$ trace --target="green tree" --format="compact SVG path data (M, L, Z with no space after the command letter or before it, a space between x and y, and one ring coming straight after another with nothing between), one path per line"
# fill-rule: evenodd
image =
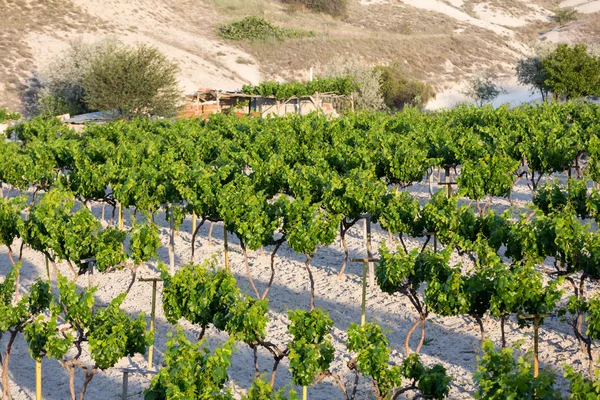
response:
M600 59L588 53L586 45L579 44L572 46L565 44L559 44L556 49L547 56L542 59L542 64L547 76L545 84L555 96L562 98L571 99L588 96L600 95Z
M95 56L85 77L83 86L85 90L85 100L89 108L104 111L117 111L119 116L128 118L137 116L152 115L169 117L175 115L178 108L178 104L181 96L177 79L178 67L156 48L142 44L132 47L125 46L120 44L110 44L106 49Z
M504 92L504 89L494 82L495 75L487 73L484 77L475 77L468 81L468 85L463 94L474 100L477 106L481 107L486 104L491 102Z
M548 75L543 65L542 58L538 56L531 56L533 57L528 57L518 60L516 67L517 76L518 82L522 85L531 87L532 92L539 91L542 96L542 100L546 100L550 89L546 83Z

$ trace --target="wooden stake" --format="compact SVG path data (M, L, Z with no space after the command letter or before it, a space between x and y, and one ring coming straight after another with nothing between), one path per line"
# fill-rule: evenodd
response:
M452 190L450 182L450 168L451 167L447 166L445 168L445 181L447 188L447 198L450 198L452 194Z
M364 215L364 234L367 252L367 256L370 260L372 257L371 233L371 228L370 215ZM374 285L374 275L375 273L374 268L374 264L371 262L369 262L369 285L372 289Z
M42 400L42 368L41 359L37 359L35 360L36 364L36 400Z
M119 203L118 206L118 226L119 230L124 230L124 226L123 209L121 203Z
M307 386L303 386L303 393L302 398L303 400L307 400Z
M123 371L122 391L122 397L121 395L122 400L126 400L128 396L128 378L129 372L127 371Z
M527 319L533 319L534 323L534 363L533 374L534 378L537 378L539 374L539 351L538 347L539 343L539 326L540 318L547 317L551 317L553 314L545 313L546 314L541 314L521 315L520 318Z
M361 327L365 327L364 326L366 322L366 298L367 276L367 262L363 262L363 267L362 288L362 298L361 311L362 309L361 316Z
M162 278L139 278L139 281L144 282L152 282L152 293L151 314L150 327L149 331L154 333L155 328L156 304L157 282L162 281ZM148 370L152 370L153 366L153 358L154 346L153 344L149 346L148 355Z
M226 271L230 271L229 265L228 248L228 243L227 230L224 223L224 235L223 233L224 241L224 255L225 265Z
M196 230L197 220L197 216L195 212L193 212L192 217L192 229L191 234L194 235Z
M379 259L369 257L362 259L351 259L350 262L362 262L363 266L362 287L362 291L361 314L361 327L365 325L366 321L366 300L367 278L367 264L370 263L379 262Z
M49 263L49 262L47 254L45 257L45 263L47 275L48 281L50 281Z
M168 250L169 254L170 270L171 275L175 275L175 266L174 243L174 224L173 205L171 204L167 207L169 207L170 227L170 237Z

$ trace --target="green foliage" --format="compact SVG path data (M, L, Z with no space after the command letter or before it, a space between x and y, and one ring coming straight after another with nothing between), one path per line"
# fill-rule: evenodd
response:
M17 120L21 118L20 114L16 112L12 113L7 110L3 108L0 108L0 123L4 123L4 122L13 120Z
M130 253L130 257L134 260L135 264L139 264L150 261L154 257L156 257L159 246L160 247L161 243L157 225L153 223L148 223L146 224L138 224L132 229L129 248ZM118 235L111 233L112 238L105 238L114 244L114 238Z
M273 81L262 82L258 86L244 85L242 88L243 93L248 94L259 95L265 97L273 97L278 100L285 100L294 97L302 97L311 96L317 93L328 93L342 95L350 95L356 88L356 84L354 84L351 78L344 76L345 77L323 78L317 79L305 83L297 82L289 82L281 83Z
M139 116L156 116L171 117L176 115L180 99L179 84L177 79L178 67L157 49L146 45L140 44L135 47L129 47L119 44L112 44L95 56L91 63L88 71L84 78L85 100L89 108L109 112L116 111L119 117L128 118Z
M598 398L600 395L600 381L598 381L598 374L600 370L595 370L595 380L591 380L578 373L570 366L566 364L565 369L565 378L569 381L571 393L569 399L576 400L590 400Z
M586 45L578 44L571 46L564 44L559 44L554 51L542 59L542 63L547 75L546 84L550 89L553 94L561 98L572 99L588 96L600 95L600 58L588 53Z
M422 397L436 399L443 399L448 397L451 378L446 375L446 370L442 365L437 364L430 368L425 368L420 361L417 354L412 354L403 361L402 370L404 377L413 381L413 383L421 393Z
M314 36L314 32L299 29L283 28L277 26L262 17L253 16L249 16L240 20L234 21L219 28L218 34L222 39L237 40L261 40L276 39L280 40L301 38Z
M517 76L518 82L522 85L531 87L532 92L539 91L544 101L548 96L550 89L546 83L547 75L543 65L542 58L538 56L532 56L518 60L516 67Z
M164 284L163 295L163 307L167 320L174 325L182 318L199 325L204 328L212 324L218 329L228 332L231 337L251 345L258 344L265 340L268 306L267 300L256 300L242 294L237 286L235 278L223 269L215 270L215 260L205 262L204 266L189 264L178 270L174 276L169 275L164 264L159 264Z
M348 338L347 345L349 350L357 353L356 360L356 368L358 372L373 379L374 384L381 398L388 398L394 389L400 386L402 382L402 370L400 366L390 365L389 357L390 349L388 340L380 326L374 323L367 323L363 328L351 322L348 332Z
M513 349L509 348L496 350L492 342L488 340L483 345L483 354L479 359L478 369L474 376L474 381L477 387L475 398L488 400L497 399L561 399L560 392L554 388L556 376L550 371L541 368L538 378L533 378L532 361L521 355L516 362L513 356Z
M253 381L251 386L246 396L242 397L243 400L297 400L298 398L297 394L293 388L294 387L290 387L288 396L285 396L285 388L282 388L277 391L274 391L270 384L265 381L262 375Z
M176 335L167 342L167 349L164 356L164 365L153 379L149 387L144 393L144 400L205 399L232 400L233 396L230 390L225 388L228 377L227 369L231 364L231 359L234 349L234 344L232 339L225 342L222 346L217 348L212 352L204 345L204 341L200 341L194 344L189 341L182 330L178 328Z
M141 354L145 354L147 348L152 342L151 338L147 337L145 317L143 313L139 315L137 319L132 320L122 311L119 308L125 298L125 294L121 294L111 301L108 306L97 311L94 315L89 327L90 332L87 337L90 349L90 354L100 369L104 369L112 367L122 358L126 356L133 356L137 353Z
M309 386L315 377L324 372L328 371L330 365L333 360L335 350L331 342L331 338L330 334L333 324L327 313L320 309L316 309L307 312L300 310L287 312L290 321L289 330L293 338L292 342L288 345L290 368L294 384L305 386Z
M396 110L400 110L406 107L414 107L421 108L431 99L435 97L435 93L432 87L428 84L407 78L400 63L396 63L388 66L379 66L374 69L381 73L380 89L384 99L384 101L388 108Z
M569 22L574 21L578 19L578 11L573 8L559 8L554 11L554 14L551 19L560 25L564 25Z

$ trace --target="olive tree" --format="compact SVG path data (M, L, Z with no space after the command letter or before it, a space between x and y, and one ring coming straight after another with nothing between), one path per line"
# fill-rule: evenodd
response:
M489 73L483 77L474 77L470 79L466 88L463 94L475 101L476 105L480 107L485 104L490 103L500 95L506 91L503 88L494 82L495 75Z
M517 76L518 82L522 85L531 87L532 93L539 91L544 102L547 99L550 88L546 83L548 76L543 65L542 58L538 56L531 56L533 57L528 57L518 60L516 67Z

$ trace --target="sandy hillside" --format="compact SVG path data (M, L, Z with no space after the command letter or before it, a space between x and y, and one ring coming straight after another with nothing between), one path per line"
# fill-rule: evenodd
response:
M275 78L286 79L307 79L310 66L318 71L328 63L344 58L358 58L371 65L401 61L409 75L433 84L440 92L474 74L487 70L509 76L516 59L532 52L542 42L593 42L599 38L600 1L568 0L560 3L554 0L499 0L478 2L458 0L351 0L347 17L340 19L290 8L274 0L0 0L0 85L0 106L20 110L44 77L48 64L60 56L73 40L93 41L109 35L129 43L142 42L156 46L181 65L180 81L183 92L191 92L200 87L235 89L246 83ZM260 15L282 26L314 30L316 37L267 43L222 41L215 33L220 24L251 14ZM551 11L560 6L577 8L581 13L580 20L559 28L550 21Z

